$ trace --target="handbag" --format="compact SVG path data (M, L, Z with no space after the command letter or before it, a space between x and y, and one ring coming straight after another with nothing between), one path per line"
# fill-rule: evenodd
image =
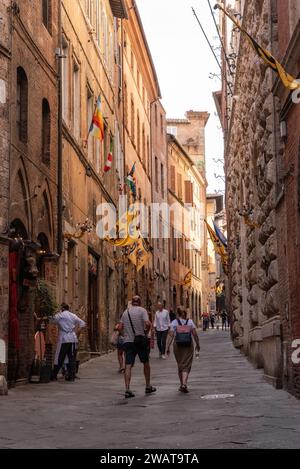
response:
M147 348L148 346L148 341L146 336L144 335L136 335L135 331L131 318L129 311L130 310L127 310L129 319L134 335L134 344L136 348L140 349Z

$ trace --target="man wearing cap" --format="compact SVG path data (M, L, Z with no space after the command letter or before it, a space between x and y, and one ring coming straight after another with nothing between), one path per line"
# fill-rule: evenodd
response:
M131 398L135 396L133 392L130 389L131 373L137 354L144 367L144 374L146 383L145 394L153 394L157 389L150 385L151 376L151 372L149 360L149 352L147 334L151 327L147 311L141 307L141 298L138 296L134 296L132 300L132 306L129 306L124 312L121 318L121 322L122 334L124 338L125 362L125 371L124 375L125 383L125 398Z

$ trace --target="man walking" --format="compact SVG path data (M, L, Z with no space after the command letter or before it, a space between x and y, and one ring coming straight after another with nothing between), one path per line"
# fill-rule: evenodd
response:
M124 312L121 318L121 330L124 338L125 364L125 371L124 375L125 381L125 398L132 398L136 396L130 389L131 375L137 354L144 367L144 373L146 384L145 393L150 394L156 392L156 388L150 385L151 376L151 372L149 360L149 351L147 335L151 327L147 311L141 307L141 300L139 296L135 296L132 300L132 306L127 308Z
M158 309L155 315L154 325L156 333L158 349L159 349L160 358L166 359L165 350L166 352L166 342L169 330L171 325L169 312L165 309L163 307L162 303L158 303Z
M57 380L57 376L64 362L66 357L68 357L68 365L67 363L68 374L67 381L75 381L76 365L76 351L78 340L78 334L80 330L86 326L86 323L73 313L69 311L69 306L64 303L61 306L61 312L55 315L51 321L53 323L57 325L59 329L58 344L60 344L60 348L57 363L53 368L52 376L52 380Z
M222 330L224 330L224 327L226 332L227 328L227 314L226 310L222 310L221 316L222 322Z

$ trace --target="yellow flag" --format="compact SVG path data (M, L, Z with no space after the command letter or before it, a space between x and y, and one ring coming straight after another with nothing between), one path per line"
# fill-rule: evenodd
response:
M218 4L214 7L215 9L219 8L236 26L246 37L249 42L254 49L258 56L269 66L277 73L285 87L292 91L300 88L300 84L294 77L287 73L283 66L277 61L269 51L260 46L252 36L241 26L239 22L228 13L224 8Z
M150 251L148 246L147 245L145 240L141 237L132 245L128 255L128 259L137 267L137 272L142 269L143 266L147 263L150 258Z
M124 214L121 217L117 223L116 226L118 234L118 238L114 238L113 236L109 236L104 239L111 245L117 247L123 247L132 245L136 242L140 235L139 231L137 227L137 223L136 219L137 215L134 205Z
M191 286L192 282L192 271L190 270L185 276L184 278L183 285L188 286L188 287Z

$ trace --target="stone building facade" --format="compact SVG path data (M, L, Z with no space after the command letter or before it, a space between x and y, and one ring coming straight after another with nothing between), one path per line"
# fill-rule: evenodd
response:
M276 189L277 196L276 211L276 224L278 235L278 287L279 293L278 306L280 314L282 329L282 378L283 386L291 392L300 397L300 364L291 358L296 349L294 341L300 340L300 306L299 283L300 274L299 269L300 256L299 245L300 221L300 193L299 188L300 168L299 164L300 150L300 114L299 93L289 93L282 85L278 79L273 86L273 91L276 96L276 114L275 119L277 166ZM278 0L272 11L272 17L278 40L276 51L278 57L290 73L299 78L300 74L300 3L296 0L283 1Z
M29 2L13 2L10 6L12 35L11 40L10 87L10 177L9 231L10 241L9 266L10 270L9 342L8 353L8 381L27 380L34 355L35 314L39 314L36 302L36 289L38 277L46 280L55 297L57 282L57 260L58 256L57 231L57 172L58 150L58 62L56 53L58 45L59 1L45 2L35 1Z
M226 69L232 92L224 80L220 111L225 137L225 165L227 185L226 200L229 242L230 263L228 304L230 309L234 344L242 350L256 366L264 369L265 378L278 387L287 386L294 390L297 382L297 368L291 364L291 344L298 332L297 327L299 315L297 299L297 238L298 210L296 206L297 183L292 168L299 154L299 109L291 104L287 93L276 80L274 73L261 62L243 35L234 29L226 47L232 66L231 70ZM252 1L235 2L233 13L242 18L243 27L264 47L273 52L296 77L299 73L299 59L291 51L299 42L297 30L296 3L279 2L270 0L262 2ZM221 15L221 27L225 44L226 31L233 26ZM288 11L293 11L292 20L287 24ZM289 127L289 139L284 135L286 123ZM224 71L226 65L223 59Z
M123 92L124 114L124 136L123 140L125 160L125 171L127 175L135 163L136 202L143 204L149 212L152 199L152 156L151 123L151 107L160 99L160 90L154 65L143 27L142 21L136 4L126 0L126 5L128 13L128 20L123 21ZM125 281L126 300L131 300L133 294L137 293L142 296L144 306L150 309L152 302L152 297L155 286L155 278L152 267L154 259L149 259L148 263L137 273L134 265L130 263L126 264ZM150 213L144 215L146 232L144 237L152 247L153 243L151 236L151 217ZM128 195L128 202L133 203L133 197L125 184L123 193Z
M151 107L151 125L152 147L152 202L159 205L168 203L168 156L167 145L166 122L166 113L160 101L156 101ZM163 213L157 213L157 216L152 218L152 224L157 227L157 236L153 241L153 270L154 282L152 299L152 303L155 304L159 301L163 302L169 309L169 243L168 230L166 230L166 236L164 236L164 228L167 228L168 221L164 219Z
M208 296L209 284L208 279L207 236L206 227L204 223L207 214L206 199L206 195L207 183L205 173L205 127L209 117L208 112L188 111L185 119L167 119L167 129L168 133L174 136L178 143L191 161L186 173L183 177L182 183L184 184L185 196L184 202L191 205L197 214L192 221L193 230L196 235L196 243L193 249L190 250L191 262L190 267L192 270L191 308L194 312L196 322L199 321L203 311L207 311L208 307ZM169 172L171 167L169 162Z
M208 259L204 260L204 255L207 251L204 245L204 227L202 210L203 206L199 207L199 192L204 180L189 155L173 134L168 134L168 178L170 217L169 265L170 269L170 305L174 311L180 305L188 310L195 323L199 324L202 312L207 309L207 288L205 275L203 271L203 263L207 264ZM206 197L201 197L201 201L206 210Z
M101 204L110 204L118 210L118 201L120 181L124 171L122 159L122 137L121 62L121 22L127 14L122 2L71 0L62 0L62 34L61 43L63 143L63 227L64 243L60 266L60 283L61 299L68 302L74 311L88 323L82 337L82 356L105 351L109 349L109 338L120 314L122 297L120 277L120 266L115 263L115 253L113 247L96 235L97 222L101 219L97 214L97 207ZM89 129L95 109L96 101L100 95L101 101L101 110L104 120L105 134L102 143L89 134ZM76 233L78 223L83 225L87 219L90 224L91 232L84 232L79 238L70 235ZM111 147L113 155L112 169L104 173L104 168Z

